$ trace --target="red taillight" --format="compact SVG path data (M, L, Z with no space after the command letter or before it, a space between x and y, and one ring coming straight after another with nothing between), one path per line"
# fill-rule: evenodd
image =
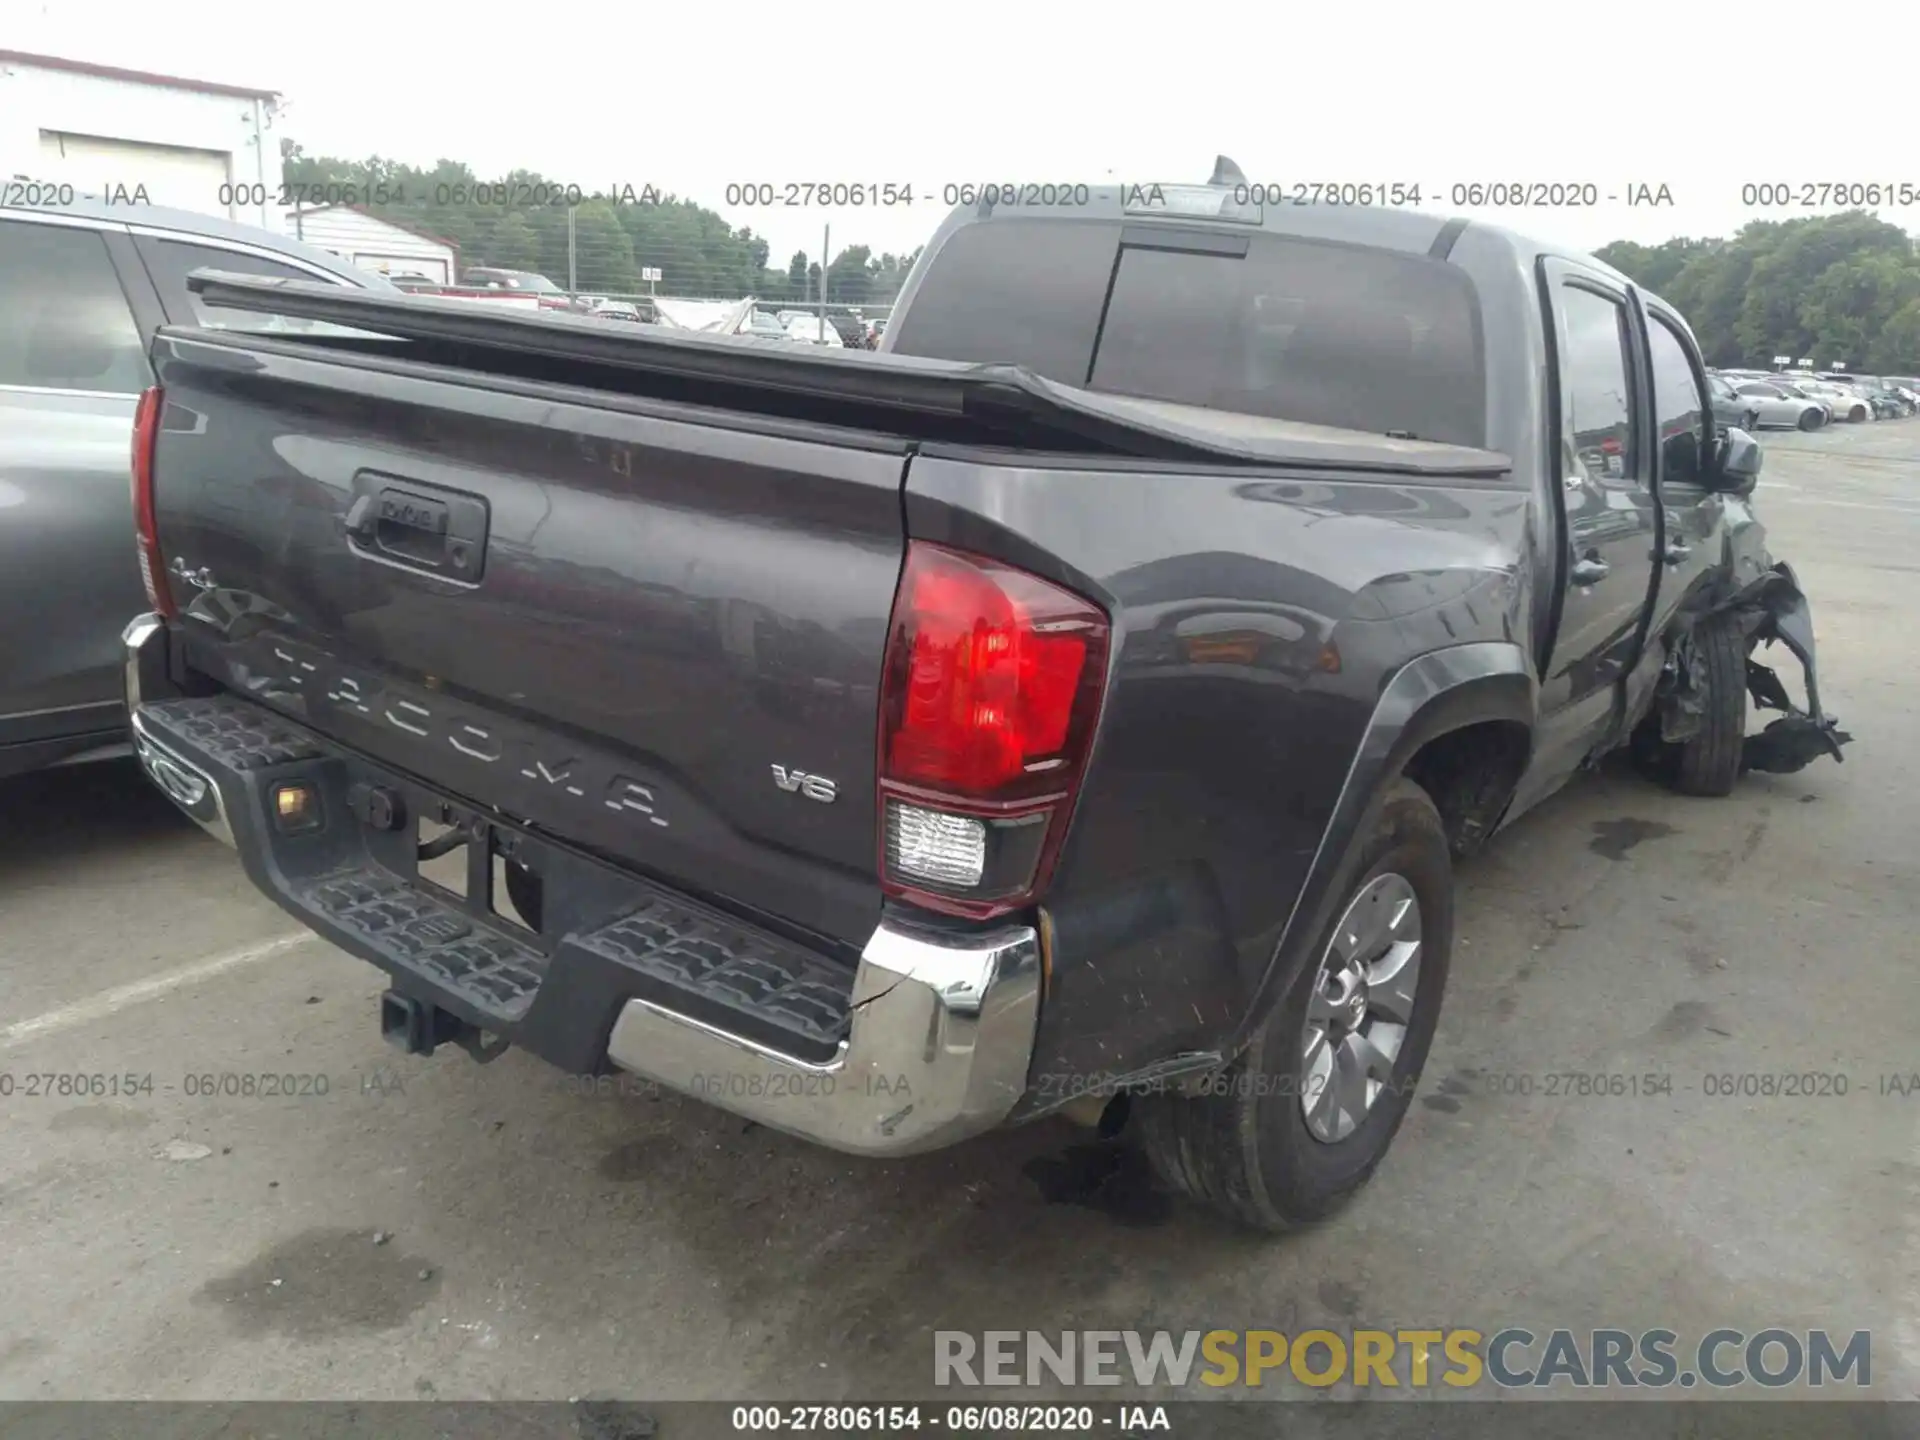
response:
M913 541L900 579L883 671L879 744L880 851L883 884L889 892L941 910L971 915L994 915L1028 902L1043 885L1067 823L1094 729L1104 683L1109 630L1105 611L1077 594L997 561Z
M176 614L158 541L154 499L153 464L164 401L160 387L148 387L139 398L135 413L131 447L132 494L141 572L148 599L156 612L169 618Z

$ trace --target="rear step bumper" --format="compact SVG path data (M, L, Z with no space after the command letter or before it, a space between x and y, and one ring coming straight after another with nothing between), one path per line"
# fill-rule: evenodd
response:
M845 1152L888 1156L940 1148L1001 1124L1026 1092L1040 998L1040 948L1030 925L962 932L885 916L853 965L470 808L332 744L266 708L230 695L181 699L168 680L165 627L143 616L126 630L128 699L138 756L152 781L202 827L236 849L256 886L321 936L388 972L401 1003L437 1007L466 1029L519 1045L568 1070L589 1073L616 1066L755 1121ZM396 811L438 818L475 835L477 852L512 856L543 878L542 933L534 934L489 914L490 860L471 866L467 898L420 879L411 824L384 826L368 819L370 790ZM288 834L274 821L273 792L294 783L317 792L320 828Z

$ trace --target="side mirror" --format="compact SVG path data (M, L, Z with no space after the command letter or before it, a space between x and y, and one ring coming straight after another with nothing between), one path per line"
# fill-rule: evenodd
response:
M1763 452L1761 445L1751 434L1739 427L1728 426L1721 432L1714 489L1743 496L1751 494L1756 486L1762 468Z

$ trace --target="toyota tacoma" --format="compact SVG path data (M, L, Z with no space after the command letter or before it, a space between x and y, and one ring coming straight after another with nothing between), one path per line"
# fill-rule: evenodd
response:
M1724 795L1744 770L1795 771L1847 739L1819 702L1808 600L1754 517L1758 443L1717 423L1698 346L1680 314L1593 258L1483 225L1399 211L1265 205L1225 161L1207 185L1106 187L1071 209L978 204L948 216L912 270L878 354L758 343L205 271L191 281L207 305L321 323L302 335L164 327L135 435L137 543L152 609L125 629L126 681L140 756L155 782L237 852L254 884L305 925L387 973L381 1026L406 1051L519 1047L575 1074L630 1072L844 1152L896 1156L1063 1110L1132 1134L1167 1183L1248 1225L1275 1230L1330 1214L1378 1165L1403 1117L1436 1028L1454 940L1453 863L1616 748L1687 794ZM1805 705L1757 657L1777 642L1800 663ZM1749 736L1749 705L1779 715Z

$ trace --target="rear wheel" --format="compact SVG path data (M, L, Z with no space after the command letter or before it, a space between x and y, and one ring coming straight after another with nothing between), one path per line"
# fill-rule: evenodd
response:
M1156 1173L1167 1183L1225 1216L1272 1233L1327 1218L1367 1181L1383 1158L1404 1116L1434 1036L1449 966L1453 917L1453 891L1448 843L1438 812L1424 790L1403 778L1377 804L1345 873L1341 901L1291 986L1242 1055L1197 1095L1157 1094L1135 1108L1136 1135Z

